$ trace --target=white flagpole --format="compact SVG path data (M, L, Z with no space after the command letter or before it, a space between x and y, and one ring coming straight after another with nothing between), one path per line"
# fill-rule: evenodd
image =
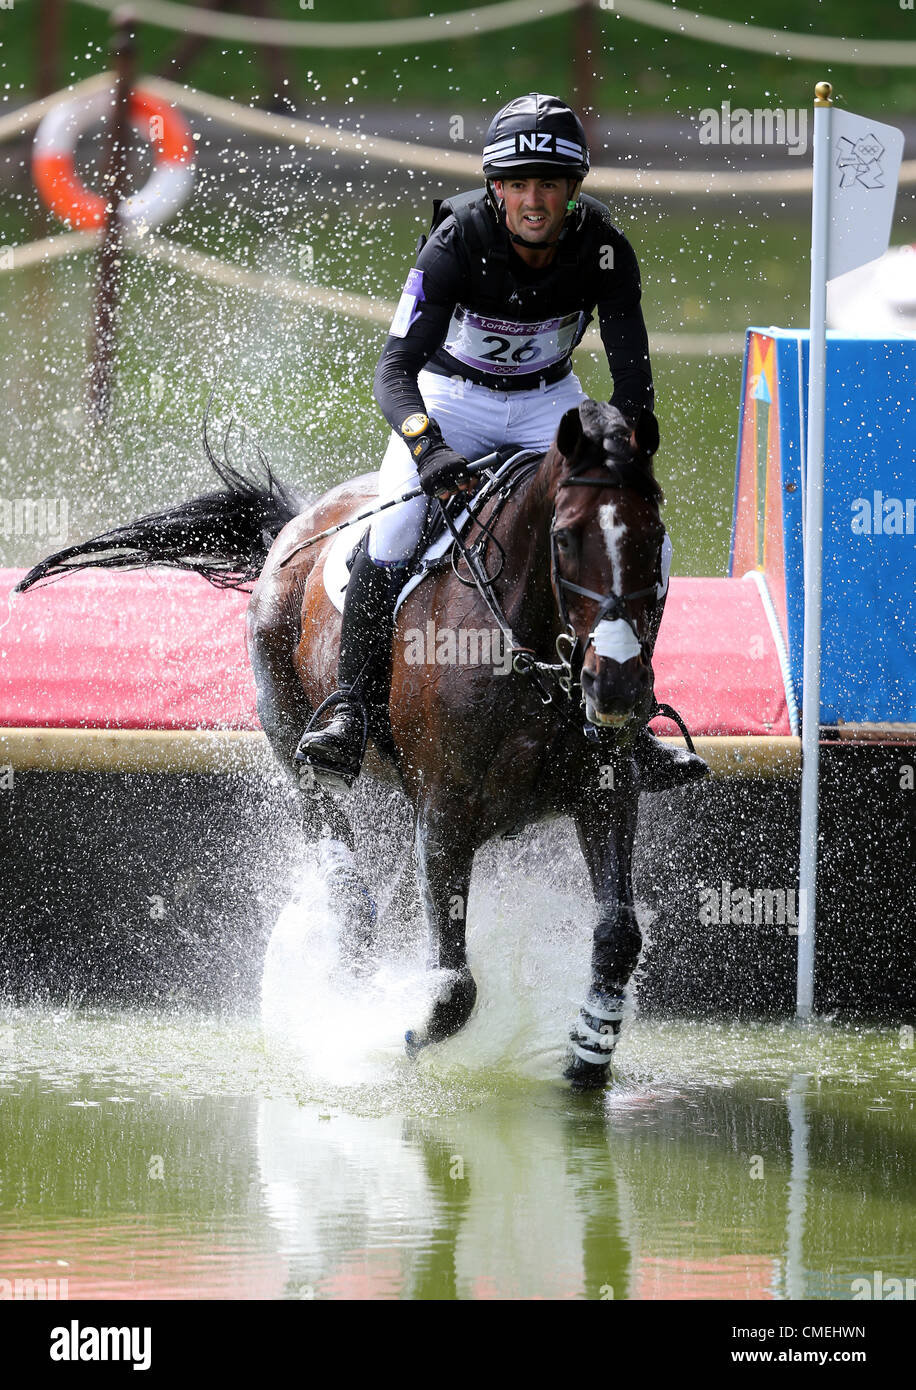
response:
M814 985L821 665L823 508L826 366L826 296L830 223L831 83L821 82L816 85L813 140L812 245L811 254L808 410L804 551L804 636L801 811L796 1016L806 1021L812 1014Z

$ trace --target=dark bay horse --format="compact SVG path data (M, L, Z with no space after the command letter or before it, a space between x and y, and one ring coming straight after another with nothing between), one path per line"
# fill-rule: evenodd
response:
M452 565L431 571L405 599L395 622L390 700L373 714L364 772L400 785L413 807L419 885L429 931L429 965L440 984L429 1015L406 1033L409 1054L454 1034L468 1021L478 992L466 958L466 907L475 852L488 840L553 815L569 816L574 823L597 903L589 991L574 1028L565 1076L579 1088L605 1085L627 985L642 949L630 874L639 795L628 744L654 706L651 654L663 602L661 489L621 415L612 407L587 400L563 416L552 448L523 471L515 487L494 494L479 515L503 561L490 589L511 631L510 652L481 593ZM336 690L340 617L325 592L322 572L330 541L301 548L309 537L370 507L374 496L373 474L339 486L305 508L267 472L267 485L257 487L210 456L229 488L60 552L32 570L19 588L85 564L171 564L198 570L217 583L237 583L257 577L248 612L248 641L262 726L281 765L294 780L293 752L314 711ZM346 803L313 783L301 788L305 832L316 838L324 830L353 847ZM460 660L463 637L493 636L489 660ZM417 662L416 643L436 641L436 651Z

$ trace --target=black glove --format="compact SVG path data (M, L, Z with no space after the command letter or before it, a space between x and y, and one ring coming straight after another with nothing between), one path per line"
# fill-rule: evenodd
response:
M435 496L443 492L455 491L457 484L468 479L468 460L461 456L442 441L430 445L418 462L417 467L421 487L426 495Z

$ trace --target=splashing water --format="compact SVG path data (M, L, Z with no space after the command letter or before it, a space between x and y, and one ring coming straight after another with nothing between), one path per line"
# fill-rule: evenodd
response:
M342 924L332 902L330 865L318 855L311 855L302 862L293 897L280 914L272 934L265 961L261 1000L262 1022L268 1038L282 1041L301 1054L306 1073L338 1085L384 1079L403 1051L404 1020L427 1007L431 990L420 962L408 959L399 965L382 961L373 977L360 978L346 970L341 941Z
M377 956L372 974L358 976L348 970L340 920L328 885L334 875L326 859L312 853L302 864L297 889L277 921L268 947L262 983L262 1022L269 1040L295 1049L309 1078L341 1085L381 1082L417 1069L441 1075L495 1073L533 1080L556 1080L560 1076L567 1035L588 981L591 923L583 920L581 897L545 886L538 878L503 862L498 873L478 872L469 897L469 963L478 985L478 1002L471 1020L455 1037L424 1051L415 1065L404 1057L404 1030L422 1024L445 972L427 972L420 949L390 949Z

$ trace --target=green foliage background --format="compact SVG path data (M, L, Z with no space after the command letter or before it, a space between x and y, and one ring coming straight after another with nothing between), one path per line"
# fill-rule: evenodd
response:
M287 49L278 56L294 94L337 105L355 97L369 103L422 103L460 110L462 103L498 103L520 88L556 91L574 101L590 94L598 111L687 113L730 97L747 106L796 106L808 102L815 80L832 79L840 99L865 110L904 113L914 110L913 70L803 62L712 45L638 24L595 2L584 11L524 24L513 30L403 48ZM871 7L844 0L691 0L684 9L752 26L823 36L916 41L916 13L888 0ZM204 44L185 70L184 80L211 91L266 105L272 98L275 84L260 56L245 45L214 40ZM405 18L472 8L472 0L349 0L313 0L313 9L303 9L293 0L271 0L272 17L317 22L352 22L358 35L360 21ZM40 0L14 0L12 9L0 11L0 62L11 91L35 89L36 49L48 36ZM110 27L107 14L78 2L63 6L61 83L84 76L100 67ZM143 22L143 3L137 5L143 69L167 74L181 37ZM576 61L576 54L591 48L592 61ZM473 0L473 8L482 9L497 0Z

